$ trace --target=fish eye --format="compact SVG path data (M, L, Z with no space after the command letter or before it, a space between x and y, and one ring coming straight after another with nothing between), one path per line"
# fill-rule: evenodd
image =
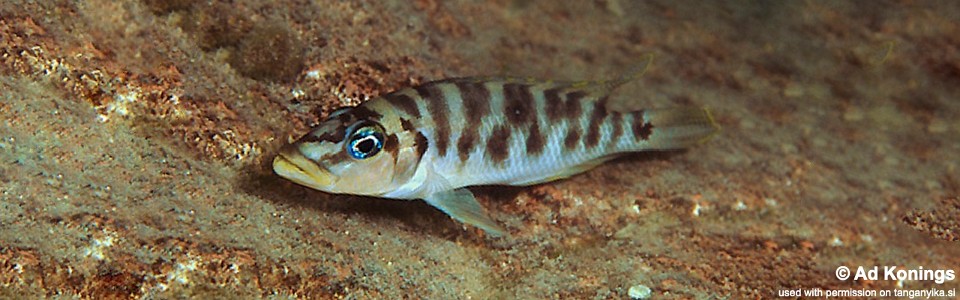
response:
M357 129L351 134L347 143L346 146L348 154L354 158L359 159L365 159L374 156L382 149L384 140L382 130L376 126L370 126L368 125Z

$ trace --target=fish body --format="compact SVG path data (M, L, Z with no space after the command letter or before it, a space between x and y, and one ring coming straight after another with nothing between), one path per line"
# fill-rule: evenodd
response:
M505 230L490 218L466 187L480 185L504 185L523 186L552 181L580 173L608 160L632 152L686 148L704 140L719 129L708 112L701 108L677 108L616 112L607 107L610 91L637 75L629 75L617 80L588 82L562 82L496 78L456 78L431 82L393 92L355 106L335 111L308 134L282 149L273 164L276 174L300 184L329 193L353 194L396 199L422 199L459 221L476 226L495 236L504 234Z

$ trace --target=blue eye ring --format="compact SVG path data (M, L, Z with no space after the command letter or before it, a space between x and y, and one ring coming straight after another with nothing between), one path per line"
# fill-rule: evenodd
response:
M361 160L369 158L379 153L383 146L384 138L382 130L379 126L371 125L367 125L354 130L350 135L348 141L345 146L348 154L353 158Z

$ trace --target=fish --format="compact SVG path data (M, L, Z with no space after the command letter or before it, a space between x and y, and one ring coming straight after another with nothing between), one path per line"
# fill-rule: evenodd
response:
M708 109L697 107L679 107L622 111L609 108L610 94L618 87L640 75L644 71L635 71L612 80L584 81L561 81L489 77L468 77L444 79L396 90L354 106L341 108L332 112L307 134L280 149L272 164L274 172L282 178L313 189L334 194L346 194L403 200L422 200L458 221L477 227L495 238L509 234L492 218L467 187L495 185L526 186L550 182L579 174L614 158L637 152L684 149L706 141L720 129Z

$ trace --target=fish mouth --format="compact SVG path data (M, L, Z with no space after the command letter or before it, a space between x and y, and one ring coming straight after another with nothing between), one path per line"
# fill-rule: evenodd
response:
M273 162L273 169L275 173L284 178L304 186L323 191L328 190L334 182L336 177L326 169L302 155L294 148L284 147L275 158Z

